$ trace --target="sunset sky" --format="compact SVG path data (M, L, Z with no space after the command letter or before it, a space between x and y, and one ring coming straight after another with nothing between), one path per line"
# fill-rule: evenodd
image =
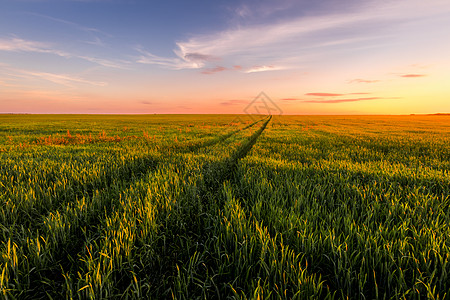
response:
M248 0L187 1L107 0L0 0L0 113L243 113L246 106L263 90L286 114L398 114L450 112L450 0L385 0L381 1L341 0Z

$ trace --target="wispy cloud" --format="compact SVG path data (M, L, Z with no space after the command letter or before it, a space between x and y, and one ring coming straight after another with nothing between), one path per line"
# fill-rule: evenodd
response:
M200 63L207 62L211 62L220 60L219 58L212 55L211 55L199 53L192 52L194 53L186 53L181 57L185 60L192 62L196 62Z
M94 37L94 39L90 41L85 41L85 43L96 46L104 47L106 46L104 42L100 38L96 37Z
M81 25L75 22L59 18L57 18L46 15L33 12L25 12L26 15L48 20L61 24L66 25L76 30L81 31L87 33L91 40L84 41L84 43L101 47L105 47L105 43L101 37L111 37L113 36L103 31L96 28Z
M123 68L126 63L125 61L118 62L100 58L92 57L84 55L78 55L67 52L56 48L51 44L38 41L26 40L16 37L6 38L0 39L0 51L19 52L31 52L36 53L51 54L59 56L68 59L72 58L76 58L84 60L101 66L113 68Z
M379 45L377 38L384 38L392 34L379 28L379 24L384 23L384 27L395 26L418 17L429 16L440 12L438 7L445 7L445 2L437 0L433 0L442 4L435 7L418 0L410 0L414 3L395 1L379 5L374 2L360 4L358 9L353 9L349 11L342 10L338 13L330 11L314 16L302 16L279 20L272 20L261 23L256 22L252 25L236 25L229 29L209 34L197 34L186 40L176 42L173 57L160 57L148 52L140 51L142 55L137 61L141 63L155 64L174 69L197 68L208 68L213 61L214 65L219 59L222 65L230 69L234 65L241 65L246 73L278 70L288 66L294 68L308 62L308 56L317 56L324 55L326 49L337 47L354 51L357 48L375 47ZM236 9L235 14L241 17L246 17L252 13L247 5L242 5ZM368 81L361 79L353 82L364 83L371 83L376 81ZM371 30L371 36L367 38L367 30ZM354 45L351 47L343 47L346 45Z
M413 78L424 77L427 75L423 74L402 74L404 75L399 75L400 77L407 78Z
M254 25L227 30L208 35L197 35L185 41L176 43L175 56L170 58L157 56L141 48L135 49L143 55L138 58L138 63L155 64L177 69L192 68L203 68L207 63L222 60L230 61L234 65L241 65L256 62L263 62L260 64L247 67L247 73L275 70L280 70L281 61L288 61L298 57L297 51L303 47L312 47L303 43L307 35L317 31L352 24L359 21L365 20L368 16L348 15L334 15L315 17L303 18L270 24Z
M86 84L96 86L106 86L107 82L93 81L81 77L65 74L58 74L54 73L33 71L14 68L8 66L2 65L5 72L10 78L14 77L18 78L33 79L43 80L47 81L68 87L74 87L74 83L81 84Z
M272 71L286 69L283 67L279 66L267 65L269 66L264 65L262 66L256 66L252 67L245 71L245 73L254 73L259 72Z
M147 64L151 64L163 66L168 68L177 70L182 69L196 69L200 68L204 66L204 64L177 57L172 58L168 58L155 55L145 50L140 47L135 48L142 55L137 58L137 63Z
M13 37L9 39L0 39L0 51L23 52L51 53L63 57L68 57L70 54L58 50L52 49L50 45L46 43L21 39L16 37Z
M286 68L279 66L274 66L270 65L268 66L254 66L247 69L242 72L247 73L253 73L269 71L282 70ZM242 67L237 65L230 69L222 66L217 66L212 68L208 68L204 69L201 73L204 74L208 74L208 75L228 70L238 71L242 71Z
M332 93L316 92L311 93L306 93L304 98L294 98L296 97L288 98L283 98L279 100L284 101L297 101L305 103L333 103L352 102L370 100L383 99L378 97L369 97L349 98L348 96L355 95L370 95L371 93L364 92L344 93ZM344 96L347 96L346 98L340 98ZM315 97L309 99L307 97Z
M274 70L279 68L274 68L267 67L273 65L280 65L280 58L285 59L299 56L295 50L306 46L301 43L308 34L321 30L341 26L355 22L362 19L360 16L352 16L345 15L341 16L335 16L303 18L272 24L255 25L236 29L232 29L216 33L212 35L197 35L186 41L177 43L177 49L174 51L179 58L189 61L190 53L200 54L206 57L216 57L226 60L232 60L240 65L245 61L264 62L259 68L249 68L250 72L261 70Z
M336 97L348 95L368 95L372 93L362 92L344 93L329 93L315 92L313 93L307 93L304 95L308 96L325 97Z
M319 103L323 104L328 103L335 103L354 102L372 100L386 99L387 98L375 97L367 97L365 98L354 98L338 99L334 99L316 100L305 100L301 102L308 103Z
M46 19L63 24L68 25L82 31L94 33L99 33L106 36L111 36L111 35L100 30L96 28L84 26L74 22L63 19L57 18L42 14L31 12L26 12L27 16L28 15Z
M283 98L279 100L286 101L301 101L305 99L297 98Z
M65 74L59 74L39 72L22 71L23 73L24 74L32 76L37 78L40 79L46 80L54 83L63 85L71 87L73 86L72 83L79 83L92 85L97 86L105 86L108 84L104 82L92 81L78 77L72 76Z
M306 93L305 95L309 96L326 97L331 97L342 96L346 94L330 93L322 93L318 92L320 93Z
M215 66L217 67L205 69L200 73L205 74L207 74L208 75L220 72L227 70L227 68L220 66Z
M304 95L311 98L309 100L308 98L304 99L291 98L281 99L282 100L290 101L289 100L293 101L297 100L303 103L332 104L350 102L368 101L372 100L391 99L399 99L395 97L389 97L389 98L373 96L374 97L355 97L361 95L373 95L369 92L362 92L340 93L316 92L311 92Z
M381 81L379 80L375 80L359 79L355 79L347 81L350 83L376 83Z
M125 60L118 60L116 61L105 59L95 57L91 57L82 55L80 56L73 56L73 57L82 59L101 66L106 67L120 69L126 69L129 62Z

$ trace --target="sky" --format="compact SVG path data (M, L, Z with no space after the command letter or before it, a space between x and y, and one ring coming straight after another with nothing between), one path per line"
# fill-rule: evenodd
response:
M158 113L245 113L248 106L263 92L278 109L275 113L292 114L389 114L450 113L450 2L446 0L246 0L191 0L0 0L0 113Z

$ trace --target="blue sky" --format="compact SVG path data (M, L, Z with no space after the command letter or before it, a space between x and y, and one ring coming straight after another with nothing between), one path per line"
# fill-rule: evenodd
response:
M444 0L418 1L339 1L335 0L313 1L219 1L59 0L2 0L0 7L0 112L70 113L238 113L263 90L290 114L428 113L450 111L449 98L450 92L446 82L449 69L450 3Z

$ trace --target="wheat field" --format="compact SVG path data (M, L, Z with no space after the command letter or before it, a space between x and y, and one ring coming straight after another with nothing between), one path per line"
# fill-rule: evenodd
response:
M110 298L179 299L448 299L450 295L450 116L295 116L213 115L0 115L0 292L4 299L106 299Z

